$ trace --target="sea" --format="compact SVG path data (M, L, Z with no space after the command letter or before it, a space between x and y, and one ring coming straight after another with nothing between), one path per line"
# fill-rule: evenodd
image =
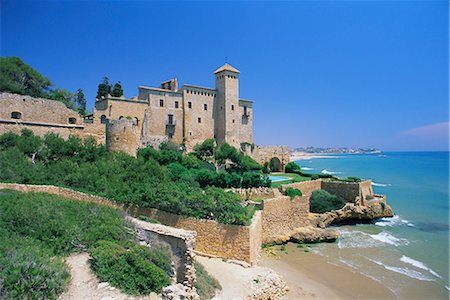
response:
M396 213L394 217L375 220L370 224L347 225L333 228L340 232L340 237L336 243L323 243L312 247L312 251L352 270L376 280L391 290L399 299L412 298L422 298L424 294L429 299L449 299L449 152L386 152L371 154L333 154L311 159L296 161L305 172L331 174L340 177L354 176L372 180L374 194L386 194L388 203Z

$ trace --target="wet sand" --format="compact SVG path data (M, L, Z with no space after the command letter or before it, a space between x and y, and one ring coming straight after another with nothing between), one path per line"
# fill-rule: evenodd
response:
M305 252L305 248L297 248L296 244L288 243L285 247L286 251L275 250L275 255L264 252L258 265L269 267L282 276L290 288L290 290L284 299L396 299L395 295L387 288L380 283L370 278L358 273L353 272L341 266L328 262L326 258L311 252ZM280 249L280 246L276 246L271 249Z

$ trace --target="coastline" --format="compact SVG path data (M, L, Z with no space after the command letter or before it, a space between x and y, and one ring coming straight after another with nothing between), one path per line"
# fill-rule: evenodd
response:
M290 157L290 161L295 162L293 161L306 160L321 158L334 159L341 158L338 156L334 156L338 154L321 154L315 153L297 152L293 152Z

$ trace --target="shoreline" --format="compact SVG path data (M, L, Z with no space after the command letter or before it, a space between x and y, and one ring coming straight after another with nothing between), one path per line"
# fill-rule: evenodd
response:
M361 299L397 299L396 295L388 288L379 282L360 273L352 271L344 267L330 261L324 257L312 252L306 252L305 248L297 248L297 244L289 243L284 246L284 251L279 250L280 246L275 246L275 250L276 256L263 251L258 265L270 268L283 277L289 288L289 292L281 299L352 299L356 298Z
M336 159L340 158L337 153L329 154L308 153L307 153L293 152L290 157L290 161L308 160L312 159L323 158L332 159Z

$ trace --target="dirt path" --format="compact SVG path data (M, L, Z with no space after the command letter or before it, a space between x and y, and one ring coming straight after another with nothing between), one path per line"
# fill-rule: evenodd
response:
M66 261L70 268L71 275L72 279L70 284L68 290L59 297L59 300L80 300L84 299L101 300L120 300L157 299L156 294L144 297L133 297L120 292L120 290L110 286L108 283L99 283L95 275L91 271L89 265L89 254L85 253L77 253L69 256Z

